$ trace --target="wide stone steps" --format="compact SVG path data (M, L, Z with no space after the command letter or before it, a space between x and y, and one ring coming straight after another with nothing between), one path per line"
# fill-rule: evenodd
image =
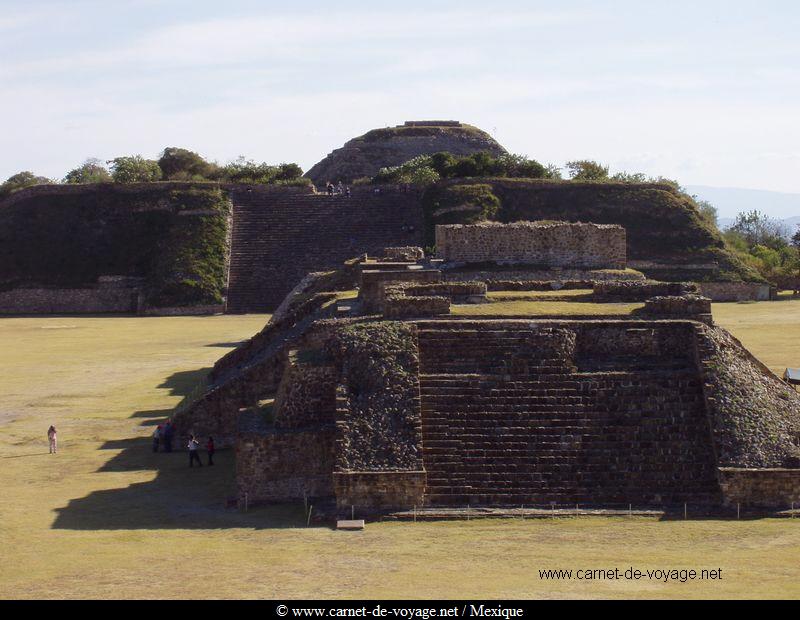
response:
M374 253L386 246L399 245L419 245L421 232L419 201L413 194L388 193L376 195L369 189L362 190L355 188L352 196L312 194L300 190L256 189L251 192L239 190L232 192L233 222L227 305L229 313L267 312L277 307L287 293L309 272L339 267L343 261L366 252Z
M614 502L651 500L655 502L710 501L718 491L713 456L708 451L708 427L699 377L684 359L664 357L631 366L636 360L606 358L577 361L579 373L571 361L552 356L557 349L538 332L527 328L440 330L423 325L419 330L423 462L427 473L426 505L516 505L540 502Z

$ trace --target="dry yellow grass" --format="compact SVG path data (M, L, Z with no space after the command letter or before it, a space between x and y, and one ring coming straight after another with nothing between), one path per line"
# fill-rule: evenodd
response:
M321 527L303 528L302 507L275 507L242 514L223 507L232 479L232 453L219 452L218 467L188 470L185 453L153 455L148 437L153 428L217 357L264 325L264 316L228 316L200 318L0 318L0 478L4 496L0 508L0 598L218 597L485 597L800 597L800 520L720 521L659 521L639 518L398 524L370 524L364 532L347 534ZM774 368L791 363L800 334L800 302L716 306L717 317ZM630 568L723 568L721 582L545 582L538 577L539 568ZM48 456L44 431L51 422L60 428L61 453Z
M739 303L713 304L713 313L715 321L735 335L745 346L774 372L781 375L786 367L800 367L800 299L794 299L784 296L780 302Z

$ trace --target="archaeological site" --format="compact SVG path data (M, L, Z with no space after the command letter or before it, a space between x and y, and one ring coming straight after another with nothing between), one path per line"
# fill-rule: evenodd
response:
M328 516L451 515L467 510L552 507L683 509L688 503L714 514L742 505L766 511L800 501L800 397L713 320L711 301L770 300L774 288L726 246L718 230L701 218L695 201L672 185L461 174L425 182L386 182L393 170L418 157L508 157L506 150L480 129L454 121L418 121L369 132L328 155L308 172L306 182L289 186L195 181L120 184L38 185L0 198L0 314L123 313L151 314L272 313L264 329L217 361L208 376L173 412L179 434L213 435L219 446L235 449L237 505L306 501ZM534 315L523 310L532 299L542 302ZM564 302L586 309L564 314Z

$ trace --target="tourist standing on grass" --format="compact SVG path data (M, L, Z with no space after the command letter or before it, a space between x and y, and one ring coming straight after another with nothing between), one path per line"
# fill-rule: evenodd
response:
M213 437L209 436L207 444L208 463L209 467L214 465L213 461L213 457L215 452L215 449Z
M188 445L189 453L189 465L191 468L196 460L198 466L202 467L202 464L198 454L199 443L196 439L194 435L190 435L190 440Z
M168 420L165 425L163 431L162 435L164 447L164 451L170 453L172 452L172 443L174 431L174 427L172 426L171 421Z
M158 425L154 431L153 436L153 453L158 453L160 440L162 436L163 430L162 425Z
M55 426L51 425L48 430L47 435L49 442L49 453L53 454L57 453L57 432Z

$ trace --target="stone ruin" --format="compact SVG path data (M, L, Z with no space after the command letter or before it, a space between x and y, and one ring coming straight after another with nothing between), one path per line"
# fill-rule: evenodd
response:
M626 232L622 226L561 222L520 222L509 224L483 222L471 225L437 225L435 230L437 254L448 263L462 264L477 263L493 263L501 265L517 265L522 264L549 268L606 269L626 269Z
M296 287L264 330L216 363L203 394L185 403L177 417L179 430L211 434L236 448L238 501L251 504L308 500L327 511L365 515L409 510L552 505L595 507L699 507L715 511L739 503L754 507L785 507L800 499L800 396L773 375L728 333L710 322L710 302L689 285L652 283L599 287L598 295L634 296L645 301L643 312L626 317L555 319L449 316L451 302L485 302L486 282L448 280L441 260L420 258L417 251L403 251L387 250L379 260L361 256L334 273L312 274ZM359 287L359 299L339 300L339 292Z

